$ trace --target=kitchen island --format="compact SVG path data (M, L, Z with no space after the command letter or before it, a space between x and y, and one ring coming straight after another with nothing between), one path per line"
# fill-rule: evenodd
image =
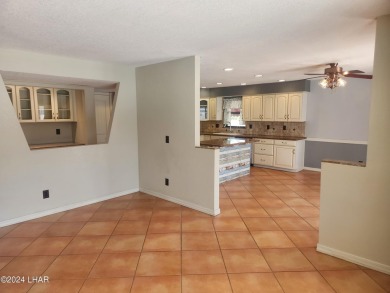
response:
M230 138L215 139L201 142L201 147L208 147L219 148L219 181L220 183L235 179L250 174L251 143L251 139L237 138L230 137Z

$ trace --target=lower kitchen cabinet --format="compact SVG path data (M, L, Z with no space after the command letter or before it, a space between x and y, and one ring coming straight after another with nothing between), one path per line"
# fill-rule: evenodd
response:
M274 140L268 139L263 139L253 144L253 164L256 165L273 166L274 152Z
M305 144L304 140L293 141L289 140L262 140L253 144L253 164L255 165L290 171L297 172L303 169L304 165L304 152Z

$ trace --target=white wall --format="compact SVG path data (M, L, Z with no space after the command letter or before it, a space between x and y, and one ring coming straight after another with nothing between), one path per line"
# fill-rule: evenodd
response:
M311 87L308 99L307 108L306 136L309 138L317 138L338 140L361 141L367 141L368 137L369 114L372 86L372 80L349 78L345 78L347 82L346 86L333 89L333 90L320 88L317 80L311 80Z
M211 214L219 214L218 156L219 150L195 148L195 145L199 145L200 126L199 119L199 57L189 57L178 60L136 68L138 120L140 172L140 189L146 192L193 208ZM170 136L170 144L165 144L165 136ZM170 181L170 186L165 186L164 181L167 177Z
M139 190L138 161L137 118L135 90L135 70L126 66L64 57L9 50L0 50L0 70L86 79L120 82L120 86L109 144L50 149L30 151L4 86L3 81L0 77L0 132L1 136L0 149L0 226L9 224L21 220L24 215L26 220L36 213L64 207L81 202L94 201L107 197ZM42 200L42 192L45 188L50 190L50 198Z
M320 225L318 250L327 253L385 272L390 274L390 185L389 181L390 167L390 156L389 152L390 138L389 126L390 112L390 76L389 72L390 64L390 15L378 19L372 87L372 95L370 111L367 162L367 167L357 167L326 163L322 163Z

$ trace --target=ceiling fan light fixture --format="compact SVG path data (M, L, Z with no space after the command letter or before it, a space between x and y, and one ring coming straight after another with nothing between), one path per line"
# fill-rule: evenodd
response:
M328 88L333 89L337 87L344 87L346 84L346 80L342 79L339 75L335 74L337 75L330 75L320 81L319 85L323 88Z

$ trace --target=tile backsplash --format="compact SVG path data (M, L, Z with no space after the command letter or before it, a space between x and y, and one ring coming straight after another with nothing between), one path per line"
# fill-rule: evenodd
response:
M232 127L232 132L238 132L244 134L257 134L261 135L282 136L305 137L305 122L275 122L267 121L269 122L255 121L248 121L245 128L241 127ZM209 133L214 132L223 132L231 130L229 127L223 127L223 121L201 121L200 128L201 132L205 132ZM252 128L249 127L252 126Z

